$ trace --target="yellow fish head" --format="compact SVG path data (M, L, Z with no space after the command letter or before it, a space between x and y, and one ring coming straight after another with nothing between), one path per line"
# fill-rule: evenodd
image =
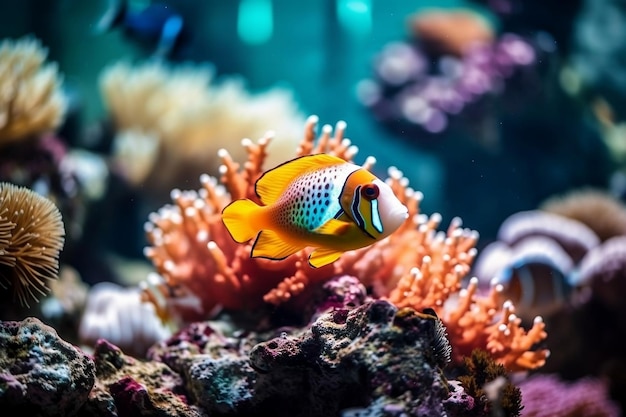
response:
M361 230L374 239L379 240L388 236L400 227L408 217L408 209L395 195L390 186L363 168L351 173L347 180L341 198L341 205L344 212L358 225Z

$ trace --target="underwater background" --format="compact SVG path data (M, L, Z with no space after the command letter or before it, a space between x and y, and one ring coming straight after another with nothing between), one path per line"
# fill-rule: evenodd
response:
M626 5L616 0L537 1L533 0L314 0L303 2L280 0L50 0L0 1L0 405L35 415L409 416L620 416L626 403L626 309L622 300L626 290L626 69L625 63ZM221 221L221 211L232 201L245 198L260 202L255 183L265 172L294 158L324 152L365 167L389 184L411 216L390 238L344 254L335 263L313 270L306 249L279 261L249 257L254 243L235 243Z

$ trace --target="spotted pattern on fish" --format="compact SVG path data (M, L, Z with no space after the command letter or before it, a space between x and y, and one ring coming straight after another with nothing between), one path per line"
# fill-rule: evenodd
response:
M331 166L307 173L294 180L291 185L279 201L276 207L279 222L282 226L310 232L325 224L329 220L335 218L343 212L340 203L340 196L347 178L351 173L360 168L355 165L347 163L341 165Z

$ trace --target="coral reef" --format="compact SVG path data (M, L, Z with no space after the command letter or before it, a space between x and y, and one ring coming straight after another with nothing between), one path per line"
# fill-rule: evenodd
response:
M303 328L284 327L263 333L247 332L243 335L235 328L220 326L218 322L195 323L175 334L172 338L153 347L150 352L153 360L163 361L184 377L191 399L202 405L210 414L259 416L264 415L284 416L359 415L461 415L473 408L474 400L458 385L448 385L441 368L449 361L449 347L441 322L434 316L396 307L384 300L364 300L365 294L351 284L352 278L343 277L325 284L328 296L319 307L335 305L317 316L310 325ZM486 415L477 410L476 415Z
M244 147L249 155L242 171L227 151L219 151L223 163L221 184L214 178L204 174L201 178L203 189L198 192L173 190L172 195L175 205L167 205L151 216L146 228L148 242L152 245L144 250L146 255L153 263L159 274L150 277L145 283L144 297L154 302L162 316L181 316L186 322L208 317L220 307L231 309L253 308L262 304L264 295L267 302L281 303L301 292L307 284L326 280L336 274L332 265L314 270L308 266L306 250L282 261L273 261L261 258L250 259L250 244L240 245L233 241L221 220L221 211L230 201L241 198L248 198L258 202L253 185L261 175L271 138L268 134L256 144L244 140ZM318 144L314 146L316 117L310 117L305 129L305 136L295 154L302 155L326 151L350 161L355 151L343 137L345 123L339 123L332 139L330 126L325 126Z
M257 144L245 140L248 159L242 171L226 151L219 152L223 162L221 186L214 177L201 177L204 188L199 192L172 191L176 206L165 206L159 213L152 215L146 229L151 246L144 251L159 272L144 283L144 299L154 302L160 315L188 322L208 317L220 307L237 310L253 308L262 305L262 301L278 305L293 302L294 298L330 278L346 274L358 277L378 297L386 297L399 307L411 307L418 311L428 307L434 309L449 330L456 362L475 347L487 349L510 370L534 368L542 366L548 354L548 350L531 351L532 346L545 338L542 321L538 318L527 335L513 313L513 306L498 301L498 288L486 297L478 297L474 280L461 294L456 305L444 307L444 303L453 304L464 277L469 273L476 251L477 232L462 228L461 219L453 218L446 232L437 232L442 217L436 213L429 217L418 213L421 194L412 190L400 171L391 167L387 181L396 195L409 209L410 218L391 237L365 248L345 253L335 264L313 270L306 263L308 252L304 250L280 262L250 257L250 244L238 245L233 242L222 224L219 213L232 199L247 198L257 201L253 185L259 177L270 138L266 136ZM345 123L339 123L333 137L331 127L325 125L316 145L314 128L318 118L310 117L305 129L305 136L298 149L297 156L326 151L350 161L358 150L343 138ZM367 159L366 166L371 168L373 160Z
M58 337L55 330L35 318L28 318L20 322L0 322L0 406L5 410L19 411L21 415L52 416L67 416L75 414L86 401L94 383L95 373L94 364L86 354Z
M556 375L536 374L519 383L519 388L522 393L524 407L521 414L522 417L543 417L554 416L565 417L584 416L607 417L617 417L621 415L620 409L609 397L606 383L602 380L590 377L571 382L563 381Z
M501 296L514 300L520 318L529 323L534 314L541 314L550 333L544 344L553 353L542 371L556 374L568 379L577 379L589 376L605 378L615 400L621 398L619 393L624 385L623 372L626 361L623 355L626 311L620 296L625 291L623 274L626 249L624 235L616 236L603 241L585 224L576 219L577 214L569 218L558 214L535 210L514 214L501 225L501 239L486 246L478 258L473 271L483 283L502 286ZM575 213L587 213L585 207L571 207L569 201L574 201L574 197L563 204ZM604 199L597 207L595 198L583 198L580 203L590 201L590 210L607 203ZM592 224L607 224L601 218ZM562 202L557 199L554 204L558 205Z
M140 358L144 357L149 347L171 335L170 331L157 316L153 304L142 302L139 289L134 287L126 288L110 282L104 282L93 285L90 290L78 330L79 341L84 345L93 347L99 339L105 339L118 347L131 356Z
M30 299L36 300L47 292L49 281L57 278L59 266L59 256L64 244L65 229L58 208L48 199L26 188L7 183L0 183L0 285L4 288L12 287L14 298L24 305L28 305Z
M521 69L532 68L536 61L538 53L531 42L513 33L504 33L496 38L482 22L470 12L462 12L451 10L437 10L408 20L413 30L419 32L407 41L395 41L387 44L374 60L374 77L359 82L358 91L359 100L372 111L376 118L392 129L414 139L429 138L446 130L454 120L487 97L501 94L505 87L505 81ZM463 25L471 34L456 30L457 25ZM455 25L455 31L444 30L451 25ZM470 112L469 120L475 119L476 114Z
M321 316L308 331L295 337L286 336L278 337L256 345L250 353L251 366L258 372L256 388L257 398L264 407L288 403L294 404L297 409L280 411L289 415L307 415L297 410L310 410L314 415L333 414L347 407L352 413L375 414L375 410L395 409L397 413L434 416L446 413L442 403L448 395L447 385L440 368L448 362L450 348L437 318L417 313L411 309L399 310L387 301L377 300L351 310L338 309Z
M225 148L237 156L244 157L238 144L242 137L259 137L264 134L268 125L274 125L276 139L271 146L273 155L268 162L276 164L293 156L294 138L298 137L304 117L299 113L289 90L276 88L256 95L246 91L242 82L235 78L224 79L219 83L215 82L212 68L208 65L186 65L172 66L155 62L132 66L128 63L120 62L105 69L100 76L101 93L113 123L116 134L113 145L113 163L115 171L135 187L141 185L143 190L160 194L196 178L203 173L217 175L220 162L216 157L218 149Z
M61 80L55 64L45 63L47 52L40 44L38 40L30 38L23 38L18 40L4 40L0 45L0 147L22 140L55 130L63 120L67 105L67 101L61 90Z

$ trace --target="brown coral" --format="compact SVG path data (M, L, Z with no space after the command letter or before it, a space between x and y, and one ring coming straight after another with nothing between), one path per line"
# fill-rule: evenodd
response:
M61 80L55 64L44 64L47 52L36 39L23 38L16 41L12 40L4 40L0 45L0 146L42 133L52 131L59 126L63 119L67 106L66 99L61 91Z
M409 16L409 26L413 34L434 52L462 56L471 45L490 43L494 40L494 29L484 17L468 9L446 9L435 8L424 10Z
M20 187L7 183L0 183L0 285L4 288L13 287L14 296L24 305L28 306L28 299L38 300L39 296L44 295L49 290L47 285L49 281L56 278L59 266L58 260L59 254L63 247L65 234L64 227L59 210L50 200L26 188Z
M563 216L567 218L579 221L594 231L601 241L605 241L613 237L620 235L626 235L626 207L616 198L604 190L596 189L581 189L572 191L563 195L551 197L540 205L540 209L545 211Z

